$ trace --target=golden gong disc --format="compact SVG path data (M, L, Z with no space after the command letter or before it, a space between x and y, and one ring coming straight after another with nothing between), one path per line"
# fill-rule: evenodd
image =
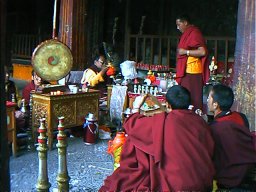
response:
M70 71L72 67L73 63L73 59L72 54L70 50L66 45L59 41L54 39L50 39L52 40L47 40L38 45L34 51L32 57L32 63L34 70L37 74L39 76L44 80L49 81L53 81L58 80L66 76Z

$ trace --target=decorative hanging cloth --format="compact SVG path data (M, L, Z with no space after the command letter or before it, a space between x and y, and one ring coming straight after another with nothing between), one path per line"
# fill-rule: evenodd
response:
M110 101L110 117L111 121L115 118L120 120L121 122L122 118L123 108L127 92L127 86L113 85L111 98Z

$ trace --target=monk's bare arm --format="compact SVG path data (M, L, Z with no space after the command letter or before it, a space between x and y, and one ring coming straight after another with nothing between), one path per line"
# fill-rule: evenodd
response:
M206 49L203 47L198 47L197 49L191 50L180 48L178 50L178 54L181 55L185 55L195 57L202 57L206 55Z

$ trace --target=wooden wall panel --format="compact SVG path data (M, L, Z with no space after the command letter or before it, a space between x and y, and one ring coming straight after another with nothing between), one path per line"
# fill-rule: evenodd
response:
M64 43L71 49L73 56L74 61L73 66L73 70L80 70L85 68L87 62L86 59L86 48L85 37L86 39L85 30L85 24L86 10L87 0L75 0L77 1L69 0L62 0L60 4L59 25L59 30L58 39L62 42Z

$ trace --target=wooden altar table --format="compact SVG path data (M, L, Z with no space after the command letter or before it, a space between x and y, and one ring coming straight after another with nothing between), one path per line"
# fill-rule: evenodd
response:
M35 93L32 94L32 107L33 105L32 114L32 126L34 141L37 134L37 130L40 125L40 118L46 118L46 124L48 139L48 145L49 149L52 149L53 137L53 131L57 130L58 122L58 117L62 116L65 118L64 123L64 128L70 128L83 125L85 116L89 113L93 113L98 119L99 115L99 91L91 89L89 92L67 93L62 94L64 95L55 95Z

